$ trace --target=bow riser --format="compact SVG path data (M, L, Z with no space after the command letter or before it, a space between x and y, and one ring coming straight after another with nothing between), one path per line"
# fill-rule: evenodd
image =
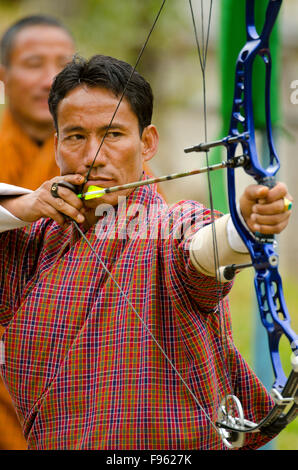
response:
M231 431L231 441L233 441L233 431L248 432L260 430L268 434L278 432L296 416L298 407L297 399L298 389L298 336L292 329L290 325L290 318L284 297L281 278L278 271L278 256L275 250L274 236L252 235L244 224L239 215L236 204L236 193L235 170L232 166L227 169L227 182L230 213L234 224L240 236L244 242L251 256L253 266L255 270L255 288L262 322L267 331L270 353L275 379L271 392L276 404L270 413L259 424L245 423L235 426L227 421L217 424ZM255 0L246 0L246 20L247 42L239 54L236 65L234 96L230 125L228 136L220 141L227 147L227 161L234 161L237 149L240 144L244 159L243 167L246 173L253 177L257 183L270 187L275 187L275 176L280 166L279 159L273 142L270 105L271 65L271 57L269 47L269 37L278 15L282 0L269 0L266 12L266 18L262 33L258 35L255 25ZM255 61L258 57L262 58L265 68L265 101L266 135L269 157L269 163L267 167L263 166L258 154L255 138L255 128L253 112L253 68ZM284 334L289 341L293 352L292 359L292 371L288 379L284 373L280 358L279 345ZM238 143L228 143L231 137L238 138ZM288 405L293 405L284 417L283 413Z
M235 89L229 135L240 137L240 143L246 162L244 166L245 171L259 183L270 187L275 185L274 177L280 166L278 157L273 142L270 115L270 100L271 58L268 44L269 37L277 17L282 0L271 0L267 8L265 25L260 36L257 36L254 20L255 0L247 0L246 4L247 22L247 35L248 41L239 54L236 65ZM281 390L286 382L286 377L282 369L278 352L280 337L285 334L292 345L297 343L297 336L290 327L290 319L284 298L280 276L277 269L278 256L274 249L272 239L268 244L261 239L255 239L243 224L238 214L236 203L235 170L228 167L228 188L230 212L235 226L250 253L256 271L255 280L255 287L262 321L268 333L271 358L276 380L274 386ZM270 163L266 169L262 166L256 149L252 94L252 75L254 61L259 54L265 60L266 72L266 90L265 105L267 129L267 139L270 155ZM237 144L228 146L227 151L228 160L234 160L237 147ZM297 345L291 348L297 353ZM238 133L241 126L242 133Z

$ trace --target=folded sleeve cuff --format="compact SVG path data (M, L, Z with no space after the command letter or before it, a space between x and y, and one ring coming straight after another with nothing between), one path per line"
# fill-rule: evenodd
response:
M206 275L213 277L218 276L218 268L232 264L242 264L246 263L251 259L249 254L241 245L241 250L236 249L230 245L231 233L228 236L228 231L237 232L233 225L229 225L230 214L228 214L220 218L215 221L217 244L216 251L218 258L218 267L215 265L214 256L213 237L212 224L206 226L199 230L192 239L190 247L190 258L192 263L196 269ZM221 277L222 282L227 282L229 281ZM233 234L232 238L237 236Z
M6 209L1 205L1 199L0 202L0 232L4 232L10 230L21 228L31 224L19 219L12 214ZM0 183L0 197L19 196L33 192L28 189L7 184Z

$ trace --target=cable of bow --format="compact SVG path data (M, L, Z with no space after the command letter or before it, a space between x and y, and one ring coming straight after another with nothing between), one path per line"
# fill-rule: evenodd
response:
M212 421L187 383L134 307L126 294L105 265L76 222L73 222L79 233L85 240L98 261L117 286L124 297L170 365L189 392L214 429L220 436L227 447L242 447L244 440L243 435L248 432L259 431L269 434L275 434L296 417L298 408L298 338L290 327L290 319L284 300L280 276L277 265L278 256L275 252L273 237L253 237L242 223L237 212L235 192L235 168L240 166L259 183L272 187L275 183L273 178L279 167L279 160L273 144L270 117L270 68L271 60L269 46L269 37L283 0L268 0L268 5L265 23L260 37L257 33L254 22L254 12L255 0L246 0L247 42L239 55L236 66L235 91L230 127L228 136L219 141L200 144L184 150L188 152L195 151L205 151L207 156L207 172L212 170L208 163L208 150L218 145L224 145L227 149L227 162L223 162L221 168L228 167L228 191L230 211L235 227L249 250L255 270L255 286L262 321L268 333L271 358L276 379L272 389L275 405L271 412L259 423L253 423L245 419L240 400L233 395L227 395L220 408L217 424ZM255 143L251 90L252 71L253 61L257 55L261 56L266 66L266 102L267 138L270 155L270 165L264 169L259 161ZM290 342L293 352L292 361L293 369L288 380L282 369L278 348L280 339L284 334ZM199 55L203 76L205 71L211 12L209 16L207 41L203 43L203 53ZM160 9L135 65L134 72L142 55L166 1L163 0ZM231 266L224 271L226 276L234 275L239 266ZM86 177L87 181L92 168L106 136L104 136L99 147ZM125 94L125 88L110 123L110 127ZM217 253L216 233L214 236L215 263L218 267ZM239 157L235 156L238 145L242 147L243 156ZM136 187L146 183L142 182L131 183ZM169 180L171 175L159 179L161 181ZM286 414L282 413L289 404L290 409ZM194 18L192 4L189 0L193 20ZM154 183L157 179L150 179L147 184ZM210 205L213 213L213 204L211 195ZM112 187L100 192L111 192ZM206 142L208 136L205 130ZM196 41L198 36L195 30ZM115 191L121 188L116 186ZM85 193L80 197L86 197Z
M255 287L261 319L268 335L270 356L275 377L271 392L275 404L272 410L257 424L245 419L239 399L232 395L225 399L219 411L219 418L217 424L222 430L223 438L230 447L239 446L241 433L261 431L265 434L273 436L279 432L298 415L298 337L290 325L290 318L284 298L281 278L278 269L278 256L274 236L266 236L259 234L252 235L242 222L237 210L236 197L235 168L229 166L227 170L229 207L233 223L251 255L251 266L255 271ZM237 149L239 145L243 155L242 166L245 172L254 178L257 183L271 188L275 186L275 176L280 166L279 160L273 141L270 111L271 56L269 46L270 35L278 15L283 0L268 0L265 20L262 31L258 34L255 25L255 0L246 0L246 24L247 42L240 52L236 63L235 86L230 125L228 136L219 141L201 144L185 150L188 151L206 151L215 146L222 145L226 147L228 161L234 161ZM252 71L256 57L261 57L265 67L265 97L266 137L270 159L267 167L263 167L256 147L252 95ZM280 340L283 336L287 337L292 350L291 363L292 369L288 378L285 374L281 363L279 348ZM246 267L233 265L226 268L223 272L226 279L231 279L238 269Z
M207 419L217 435L222 438L221 430L218 427L212 420L186 381L164 349L160 344L140 314L136 310L128 296L121 287L100 257L79 226L75 221L71 221L87 244L99 263L115 284L132 310L141 322L143 326L161 352L168 363L190 394L195 402ZM80 189L79 197L83 199L88 199L92 192L83 193L82 189L88 179L97 157L100 151L122 101L125 97L125 93L132 77L138 65L158 20L167 0L163 0L156 16L153 24L142 48L129 78L118 102L109 124L102 139L87 173L84 183ZM205 168L177 174L168 175L164 177L156 178L150 180L137 182L112 188L96 188L101 190L93 192L101 195L129 187L137 187L146 184L150 184L191 175L192 174L207 173L211 170L208 164ZM208 31L206 43L204 47L204 53L202 57L204 70L206 62L209 33L210 29L211 11L211 6L210 8L208 26ZM212 170L226 168L229 162L223 162L213 167ZM67 183L61 182L61 185L65 186L77 193L77 188Z
M160 344L140 314L136 310L128 296L121 287L108 268L102 260L77 223L73 220L72 222L76 229L87 244L101 266L115 284L125 299L127 303L140 321L145 329L161 352L164 357L172 369L179 378L192 397L195 402L207 419L215 432L221 437L221 431L211 419L193 391L175 365L164 349ZM158 20L167 0L163 0L156 16L153 24L142 48L139 54L130 76L126 84L107 128L98 148L85 178L85 181L80 189L81 194L77 195L83 199L88 198L89 191L85 195L82 191L83 187L88 180L89 176L106 137L111 127L117 112L125 95L125 93L132 77L138 65ZM164 181L194 174L202 173L210 171L209 167L206 168L180 174L167 175L166 177L159 179L159 181ZM151 184L158 181L158 178L146 182L142 181L130 184L130 187L136 187L145 184ZM99 191L101 194L120 190L120 188L124 189L127 185L124 185L113 188L106 188L105 190ZM69 183L61 182L61 185L67 187L77 193L78 189ZM229 162L223 162L219 165L215 165L215 169L224 168Z

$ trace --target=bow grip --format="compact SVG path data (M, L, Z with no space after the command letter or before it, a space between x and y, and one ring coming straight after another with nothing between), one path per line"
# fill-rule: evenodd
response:
M258 241L262 243L273 243L275 238L273 234L263 234L259 232L255 232L255 236ZM271 189L276 185L276 181L274 176L268 176L257 180L259 184L265 186Z

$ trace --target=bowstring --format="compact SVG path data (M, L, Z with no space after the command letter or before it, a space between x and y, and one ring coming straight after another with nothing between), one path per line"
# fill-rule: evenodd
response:
M220 333L221 341L223 345L224 354L224 358L226 365L224 369L231 390L233 390L231 379L231 374L229 356L228 346L227 342L229 337L224 312L224 308L221 308L222 302L220 298L219 287L221 283L218 275L220 266L218 248L218 244L215 223L215 210L210 171L207 171L207 182L209 198L209 203L211 214L212 236L213 251L215 275L217 287L216 291L219 319ZM207 55L210 36L211 18L212 16L213 0L210 0L209 7L209 11L207 21L207 28L206 39L204 26L205 22L204 7L204 0L201 0L201 42L200 42L194 11L192 0L189 1L191 16L199 60L202 75L203 97L204 134L205 142L208 142L207 120L207 96L206 77ZM208 151L205 152L206 167L210 168Z
M128 296L121 287L115 278L100 257L77 223L73 220L72 222L78 232L87 244L101 266L115 284L125 299L127 303L140 321L145 329L161 352L164 357L178 377L184 385L217 434L221 437L220 431L219 430L201 404L198 399L172 361L149 328L141 316L136 310ZM124 98L128 86L134 74L155 27L161 14L167 0L163 0L151 28L137 58L136 62L124 88L108 126L102 139L87 173L84 184L87 182L98 155L101 149L105 139L112 125L117 112ZM204 71L206 66L207 51L206 45L205 47L204 53L200 60ZM208 29L208 37L205 44L208 45L211 19L211 8L209 12ZM204 115L207 115L206 106L206 102L204 102ZM207 140L207 130L205 125L205 135ZM211 209L211 213L213 213L213 209Z
M119 100L110 121L108 126L103 136L99 146L96 152L93 160L89 168L83 184L86 184L93 168L97 157L110 130L116 115L123 100L125 96L125 94L134 74L135 74L137 68L145 50L157 23L165 5L166 0L162 0L162 2L147 36L143 45L139 53L135 64L133 68L125 85Z
M129 297L124 291L120 285L106 265L102 260L94 248L77 223L74 220L73 223L76 228L78 232L87 244L99 263L119 290L134 313L140 321L145 329L152 339L168 363L191 395L197 405L201 410L216 432L220 435L220 432L207 413L190 387L166 352L141 316L133 305Z

